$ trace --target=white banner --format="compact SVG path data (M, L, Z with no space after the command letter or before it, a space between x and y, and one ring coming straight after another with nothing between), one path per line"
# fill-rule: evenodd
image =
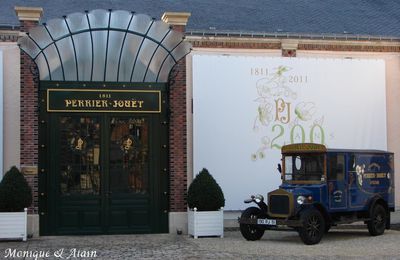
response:
M285 144L304 142L323 143L329 148L372 149L387 150L386 127L385 64L383 60L283 58L256 57L252 56L206 55L194 54L193 59L193 77L194 171L195 175L203 168L207 168L223 189L226 201L225 210L237 210L247 207L242 201L251 195L259 193L265 196L268 192L277 188L281 182L280 175L276 169L281 157L280 148Z

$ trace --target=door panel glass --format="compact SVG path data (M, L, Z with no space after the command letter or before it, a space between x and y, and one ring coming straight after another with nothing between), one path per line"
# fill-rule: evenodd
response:
M115 193L137 193L146 194L148 191L148 178L149 174L148 161L148 140L149 132L147 119L143 118L112 117L110 121L109 168L109 174L110 192Z
M344 173L345 173L344 169L345 163L344 159L344 155L332 155L328 157L328 172L329 172L328 176L328 180L337 181L343 181L344 179Z
M330 154L327 161L328 167L328 186L329 206L331 209L342 210L347 208L347 196L348 192L345 177L345 158L343 154Z
M59 167L61 175L60 182L61 195L84 194L99 194L100 190L100 123L98 118L94 117L68 116L58 118L60 133L59 159L61 158Z

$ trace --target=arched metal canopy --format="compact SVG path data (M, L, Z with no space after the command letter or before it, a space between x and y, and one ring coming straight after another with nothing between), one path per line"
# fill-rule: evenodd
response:
M99 9L83 13L74 13L59 19L53 19L44 24L31 29L27 35L19 39L20 48L30 56L38 66L40 76L40 80L59 81L90 81L113 82L157 82L164 83L168 81L168 75L175 64L182 58L190 52L191 45L184 40L184 35L180 32L175 31L166 23L161 20L157 21L147 15L119 10L115 11Z

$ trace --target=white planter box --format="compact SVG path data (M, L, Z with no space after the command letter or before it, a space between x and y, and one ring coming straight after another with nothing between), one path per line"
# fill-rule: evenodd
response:
M24 212L0 212L0 239L21 239L24 241L28 240L27 239L27 207L26 209L25 207Z
M188 209L188 234L193 236L195 238L202 236L217 236L222 238L223 236L224 225L223 224L223 207L218 211L202 211L192 210Z

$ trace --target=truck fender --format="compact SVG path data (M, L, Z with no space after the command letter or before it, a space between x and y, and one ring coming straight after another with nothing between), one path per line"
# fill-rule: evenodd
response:
M299 210L299 212L304 209L314 208L320 211L325 220L326 224L327 225L331 225L332 221L331 217L327 210L321 203L315 202L311 204L306 204L302 205L301 210Z
M321 213L326 221L326 225L327 225L331 226L332 220L330 215L325 207L326 206L324 206L320 203L314 203L314 207L316 207Z

